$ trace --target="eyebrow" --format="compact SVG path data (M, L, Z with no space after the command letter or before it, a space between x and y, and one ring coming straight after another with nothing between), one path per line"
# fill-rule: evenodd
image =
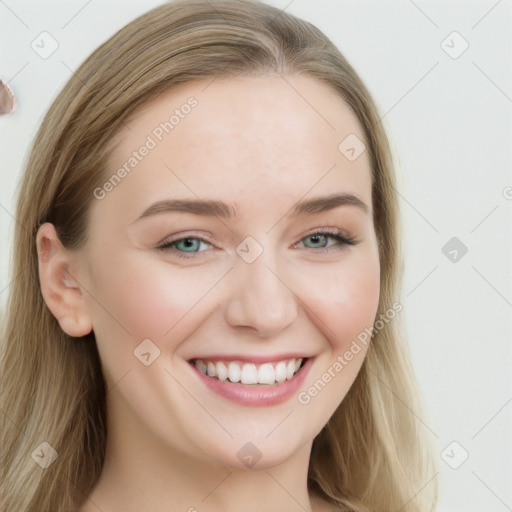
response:
M192 199L166 199L152 204L137 218L135 222L148 217L162 213L176 212L181 213L188 213L203 216L214 216L223 218L240 217L236 208L218 200ZM367 214L369 213L369 208L363 201L353 194L336 194L328 196L315 198L299 202L291 209L291 214L297 216L307 214L315 214L331 210L341 206L354 206Z

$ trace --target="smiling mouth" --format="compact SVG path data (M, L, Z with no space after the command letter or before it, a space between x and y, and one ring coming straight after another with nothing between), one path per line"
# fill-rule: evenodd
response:
M307 360L307 358L293 358L280 361L258 364L239 361L213 361L206 359L194 359L190 361L200 372L207 376L220 381L229 383L258 386L274 386L292 379L300 370Z

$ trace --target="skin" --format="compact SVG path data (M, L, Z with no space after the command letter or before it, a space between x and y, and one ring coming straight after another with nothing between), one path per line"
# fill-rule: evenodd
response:
M108 389L109 438L103 475L80 512L183 511L314 511L333 510L307 491L307 471L312 442L339 405L357 375L367 349L363 348L309 404L300 404L296 395L280 405L253 408L236 404L210 391L198 378L187 361L194 357L221 354L270 355L299 352L315 358L302 390L307 390L347 349L360 332L373 325L379 301L380 264L372 214L370 166L366 151L352 163L337 148L349 133L364 139L361 127L350 109L335 92L314 78L265 76L186 84L169 91L140 110L129 122L110 158L110 176L136 151L159 124L193 95L199 103L103 200L92 200L87 244L74 253L60 246L52 224L43 225L37 235L43 296L64 331L76 338L94 330ZM233 219L170 211L137 219L154 201L196 198L224 200L239 213ZM298 201L336 193L352 193L368 206L368 213L353 205L343 205L325 212L295 216L289 213ZM206 240L189 259L177 256L183 244L164 251L156 249L161 241L198 237ZM264 249L260 256L249 265L235 249L249 235ZM161 354L147 367L133 355L143 339L151 339ZM320 229L338 229L355 239L356 244L339 246L334 238L307 238ZM236 454L249 441L263 454L255 466L247 469Z

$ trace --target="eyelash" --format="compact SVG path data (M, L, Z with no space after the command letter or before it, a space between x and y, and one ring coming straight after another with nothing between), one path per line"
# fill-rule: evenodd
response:
M300 241L303 241L304 239L318 235L322 236L326 236L336 241L335 245L327 248L309 249L317 253L324 253L333 250L342 250L344 246L352 246L357 245L358 242L352 237L344 235L337 229L334 231L320 230L312 232L303 237ZM196 240L212 245L212 244L203 238L191 235L192 236L186 236L172 240L166 241L156 247L157 250L164 251L173 251L179 258L190 259L197 257L195 255L205 251L199 251L187 253L186 252L177 250L173 245L181 241L189 239Z

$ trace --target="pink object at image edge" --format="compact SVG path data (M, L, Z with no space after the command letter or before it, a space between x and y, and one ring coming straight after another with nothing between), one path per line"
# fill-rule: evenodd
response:
M13 93L5 81L0 80L0 115L8 114L14 112L16 107L16 103L15 98Z

